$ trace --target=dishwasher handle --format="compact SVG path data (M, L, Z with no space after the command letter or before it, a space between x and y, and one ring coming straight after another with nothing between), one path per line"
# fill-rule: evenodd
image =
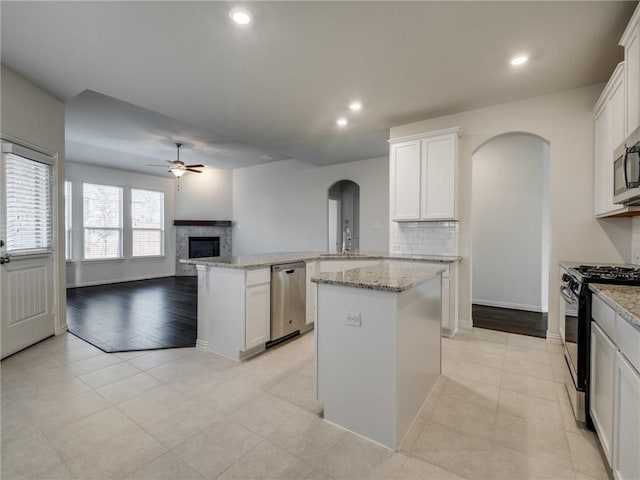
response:
M271 268L271 272L284 272L288 274L293 274L296 270L305 269L307 265L303 262L300 263L294 263L273 265Z

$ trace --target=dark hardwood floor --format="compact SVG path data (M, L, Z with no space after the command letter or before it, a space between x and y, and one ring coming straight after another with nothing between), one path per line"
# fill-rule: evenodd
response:
M169 277L158 279L67 289L67 314L68 328L70 332L106 352L114 352L195 346L197 331L197 277Z
M546 338L547 322L548 314L542 313L477 305L473 304L472 309L473 326L493 330L494 330L537 337Z

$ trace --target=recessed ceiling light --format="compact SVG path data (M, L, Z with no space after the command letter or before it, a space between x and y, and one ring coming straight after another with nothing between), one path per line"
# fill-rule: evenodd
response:
M528 60L528 56L526 55L519 55L514 57L513 57L510 62L512 66L519 66L525 64Z
M336 123L339 127L343 127L347 125L348 124L348 120L346 118L342 117L338 119L337 119Z
M362 103L359 101L354 101L349 104L349 109L353 111L358 111L362 109Z
M235 7L230 11L229 15L236 24L242 25L246 25L252 22L252 14L247 10L243 8L239 7Z

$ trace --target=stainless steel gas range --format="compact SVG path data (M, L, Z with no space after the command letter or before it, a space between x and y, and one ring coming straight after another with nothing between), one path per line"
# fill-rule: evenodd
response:
M589 373L591 318L591 292L588 287L588 283L595 283L629 285L640 285L640 267L628 265L577 265L563 270L560 285L560 294L564 303L564 328L560 327L564 346L564 355L569 373L566 384L576 420L593 429L592 423L589 415Z

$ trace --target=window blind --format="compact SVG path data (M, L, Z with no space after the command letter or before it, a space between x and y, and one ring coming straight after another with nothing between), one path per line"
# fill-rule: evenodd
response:
M122 188L112 186L83 183L83 215L84 237L84 259L99 259L118 258L122 257Z
M164 195L162 192L138 189L131 189L131 210L132 232L132 256L154 256L163 254L164 204Z
M69 181L65 181L65 238L66 242L65 249L65 260L72 260L72 183Z
M53 247L52 202L51 191L52 169L50 165L31 160L8 152L5 156L5 183L6 251L12 253L38 253L51 251Z

